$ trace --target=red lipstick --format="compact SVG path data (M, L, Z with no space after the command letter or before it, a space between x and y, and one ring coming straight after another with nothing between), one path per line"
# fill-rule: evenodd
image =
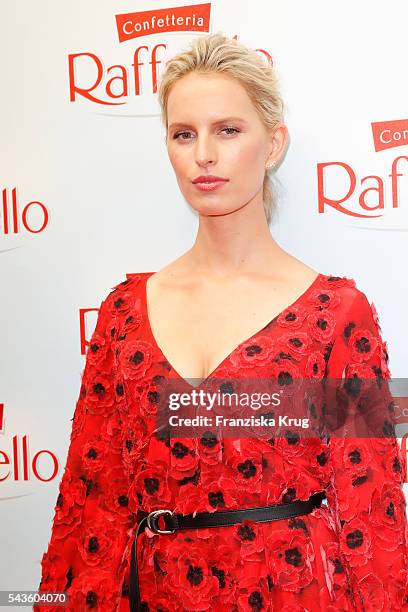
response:
M214 190L218 188L230 180L218 176L212 175L202 175L197 177L192 181L200 190L205 191L210 191Z

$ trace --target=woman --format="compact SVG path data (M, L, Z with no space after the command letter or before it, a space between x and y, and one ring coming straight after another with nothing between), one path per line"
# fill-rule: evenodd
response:
M323 610L408 610L406 585L407 529L402 481L407 467L394 435L391 397L388 393L388 356L374 307L352 280L315 271L280 248L268 230L273 204L267 171L282 158L288 138L275 72L257 53L218 33L194 40L191 49L168 61L159 92L169 156L183 196L199 216L199 229L193 248L158 272L134 274L116 286L102 303L88 353L75 414L67 462L60 486L50 543L43 557L41 591L66 591L70 598L68 610L178 610L284 610L293 612ZM163 382L172 380L190 391L213 378L250 378L276 379L289 387L297 377L317 381L344 380L333 396L325 395L325 407L355 406L378 421L385 435L373 438L329 437L272 439L156 436L156 418ZM374 412L360 393L366 379L381 393ZM315 403L307 415L313 419L322 407ZM176 530L174 515L190 524ZM232 510L244 511L234 523ZM150 514L157 510L168 510L167 515Z

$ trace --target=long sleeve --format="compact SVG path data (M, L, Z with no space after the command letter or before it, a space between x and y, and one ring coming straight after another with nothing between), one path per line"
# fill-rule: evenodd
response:
M114 290L101 304L95 329L87 351L79 395L74 413L68 453L64 472L59 487L49 544L41 560L42 574L39 592L65 591L69 597L69 606L45 606L40 604L33 607L35 612L86 611L91 610L109 612L119 610L122 586L131 540L132 517L128 507L128 495L129 483L122 460L121 437L121 410L124 401L123 386L117 376L113 340L115 333Z
M387 347L381 336L381 330L375 306L369 303L364 293L357 289L355 295L333 343L327 366L327 376L330 381L331 391L328 395L328 411L332 417L337 409L338 427L329 440L330 469L331 478L328 490L328 503L333 506L336 525L339 533L341 557L349 579L349 584L357 610L367 612L373 610L395 611L408 610L407 568L408 564L408 529L406 515L406 502L402 487L406 470L406 462L395 434L394 405L388 381L390 377Z

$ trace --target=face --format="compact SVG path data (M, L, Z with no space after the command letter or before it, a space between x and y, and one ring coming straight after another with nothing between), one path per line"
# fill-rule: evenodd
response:
M256 200L262 208L262 190L267 162L278 159L285 145L287 137L286 125L280 124L271 131L266 129L244 87L236 79L218 74L204 75L196 73L190 73L176 82L169 93L167 111L168 118L167 149L180 189L188 203L201 214L212 216L229 214ZM213 175L227 180L217 183L215 190L209 185L193 183L195 178L205 175Z

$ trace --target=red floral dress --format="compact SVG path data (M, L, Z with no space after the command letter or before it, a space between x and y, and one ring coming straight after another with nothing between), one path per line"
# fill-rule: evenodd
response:
M407 567L408 561L408 530L402 485L407 469L396 437L311 439L281 438L273 440L199 438L160 440L154 435L155 413L163 377L181 378L164 356L155 341L148 321L145 287L149 272L130 276L115 287L101 304L96 328L89 346L73 422L70 445L57 499L50 542L42 560L42 577L39 592L66 591L70 597L69 607L34 605L37 611L128 611L130 550L137 525L136 512L167 508L183 514L249 507L307 499L313 493L325 489L328 503L307 515L266 523L246 521L235 526L181 531L160 536L146 530L138 538L140 592L144 611L300 612L365 610L408 611ZM284 376L287 382L298 377L321 379L327 377L356 380L375 377L380 382L390 377L386 344L382 339L377 313L353 279L319 274L309 288L287 309L230 353L210 376ZM392 402L384 408L384 428L391 430Z

